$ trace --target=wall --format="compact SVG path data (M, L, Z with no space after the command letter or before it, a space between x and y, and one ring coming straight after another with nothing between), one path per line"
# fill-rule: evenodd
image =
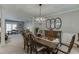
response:
M79 31L79 25L78 27L79 23L79 11L74 11L72 12L71 12L63 14L56 15L53 17L60 17L62 19L63 25L62 23L62 28L61 28L63 32L70 33L78 33Z
M79 33L79 25L78 27L79 23L79 11L74 11L72 12L65 13L63 14L55 15L52 17L60 17L62 19L62 23L63 23L61 28L62 32L62 41L65 42L70 42L71 38L72 38L73 34L75 34ZM77 36L77 34L75 39L77 40L78 39Z

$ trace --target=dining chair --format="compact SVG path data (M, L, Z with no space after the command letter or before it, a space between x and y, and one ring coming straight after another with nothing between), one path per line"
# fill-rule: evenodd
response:
M27 53L29 53L29 44L28 39L29 39L27 34L24 32L22 32L22 34L24 41L24 49L25 51L27 45Z
M45 47L35 41L34 39L36 39L33 34L29 34L29 37L30 41L29 39L30 45L30 53L31 53L35 52L36 54L40 52L44 52Z
M78 47L76 48L79 48L79 33L77 33L77 39L74 44Z
M79 40L79 33L77 33L78 37L78 42Z
M72 39L69 45L63 44L65 43L61 43L61 46L56 48L56 52L54 53L58 53L59 51L66 54L69 54L71 51L72 50L75 39L75 35L73 35ZM66 50L66 51L65 52L65 50Z
M26 39L25 36L25 32L23 30L22 34L24 41L24 51L25 49L25 43Z

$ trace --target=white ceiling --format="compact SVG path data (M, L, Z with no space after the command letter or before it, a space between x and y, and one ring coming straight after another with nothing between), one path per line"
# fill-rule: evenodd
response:
M9 11L10 13L15 15L19 17L17 18L26 19L30 19L30 17L38 17L39 15L39 8L38 4L11 4L7 5L2 5L8 13ZM79 9L79 4L43 4L42 7L42 16L47 16L51 15L51 16L55 14L60 13L67 11Z

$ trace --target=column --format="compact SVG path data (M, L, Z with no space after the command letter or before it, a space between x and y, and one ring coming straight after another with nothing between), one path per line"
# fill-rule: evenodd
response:
M1 46L4 46L5 44L5 13L3 12L5 12L3 7L2 9L1 7Z

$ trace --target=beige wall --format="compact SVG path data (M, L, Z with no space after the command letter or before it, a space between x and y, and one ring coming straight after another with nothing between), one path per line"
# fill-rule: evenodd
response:
M61 28L63 32L71 33L75 33L79 32L79 11L75 11L71 12L63 14L56 15L53 17L60 17L62 20L62 28Z

